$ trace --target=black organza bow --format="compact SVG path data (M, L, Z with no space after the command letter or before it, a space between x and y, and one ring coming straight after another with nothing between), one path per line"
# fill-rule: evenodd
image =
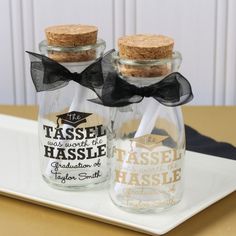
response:
M43 55L29 52L31 61L31 76L36 89L38 92L43 91L54 90L65 86L72 80L92 90L97 94L98 98L90 100L90 101L110 107L119 107L129 105L129 104L141 102L144 97L152 97L162 104L168 106L176 106L184 104L192 100L193 96L190 83L179 73L175 72L168 75L159 82L156 83L149 86L139 87L129 83L119 76L112 64L112 54L115 50L111 50L102 57L99 58L80 73L72 73L66 68L57 62Z
M71 72L65 67L59 63L43 55L27 51L30 56L31 64L31 76L35 87L37 92L44 91L49 91L61 88L67 85L70 81L74 81L82 85L91 89L101 87L103 84L103 71L102 67L103 61L107 59L105 58L115 50L111 50L103 57L99 58L85 69L85 70L80 73L75 72L73 73Z

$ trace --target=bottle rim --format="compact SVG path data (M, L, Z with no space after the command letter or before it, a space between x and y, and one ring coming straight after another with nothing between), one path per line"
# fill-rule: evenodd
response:
M46 49L47 51L64 52L81 52L90 50L94 49L101 48L105 51L106 43L103 39L99 38L98 37L96 44L88 45L78 46L72 47L68 47L56 46L48 45L47 40L44 40L39 43L39 50L42 51Z
M170 57L158 59L147 59L143 60L135 59L129 59L121 58L118 51L115 51L112 56L113 58L114 63L118 63L124 65L139 66L148 66L163 65L168 63L172 63L177 60L180 60L180 62L182 61L182 57L181 53L177 51L173 51L172 56Z

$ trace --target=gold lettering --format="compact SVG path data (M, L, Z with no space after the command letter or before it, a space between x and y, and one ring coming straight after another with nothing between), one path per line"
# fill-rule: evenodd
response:
M130 173L130 177L131 175L130 180L128 184L131 185L139 186L140 184L138 178L138 173Z
M134 152L130 152L128 158L127 163L132 164L139 164L137 160L137 156L135 155L138 153Z
M144 175L146 174L142 175L142 179L141 184L143 186L149 186L150 184L150 180L149 179L150 175Z
M160 183L159 174L154 174L156 175L152 175L152 185L160 185Z
M182 153L175 149L173 149L174 156L173 161L180 160L182 156Z
M181 178L181 168L174 170L173 173L173 182L176 182L180 180Z
M117 161L122 162L123 162L124 157L126 153L125 150L120 149L116 148L114 150L114 154L116 157Z
M169 150L161 152L162 156L162 163L167 163L171 162L172 150Z
M159 164L159 156L160 152L152 152L151 154L151 158L152 160L150 162L151 165L155 165Z
M143 152L142 151L141 156L140 164L145 165L147 165L149 162L148 158L149 154L148 152Z
M162 174L163 180L163 184L167 184L171 183L173 179L171 179L173 178L168 176L168 172L163 172Z
M116 173L115 178L115 182L122 183L122 184L126 184L126 177L127 173L123 171L115 170Z

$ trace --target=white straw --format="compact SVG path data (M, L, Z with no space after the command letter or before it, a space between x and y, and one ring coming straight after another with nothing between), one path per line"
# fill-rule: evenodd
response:
M135 134L134 138L136 138L142 136L146 134L150 134L152 131L156 122L156 118L160 110L161 106L162 105L158 104L156 100L152 99L151 100L145 111L141 121L138 129ZM159 105L158 107L157 109L157 105Z
M72 102L69 109L68 113L74 111L76 111L78 108L78 103L80 100L80 103L85 96L86 90L87 89L82 88L80 85L76 84L75 90ZM55 161L49 158L48 164L47 165L46 172L47 176L50 176L51 174L51 164ZM69 70L72 72L81 72L83 70L80 65L78 68L78 66L71 69ZM64 128L70 127L64 123L63 126L62 132L64 132ZM62 143L64 144L66 141L63 140ZM80 104L80 107L82 107L82 104ZM63 65L66 66L66 64ZM69 67L68 65L67 67ZM60 163L60 160L59 161Z
M152 99L151 98L149 104L147 107L144 113L141 121L137 131L136 132L134 136L134 138L136 138L147 134L151 134L156 122L159 111L160 113L161 106L156 100ZM121 188L123 189L126 188L119 183L116 183L114 188L116 192ZM128 159L128 155L127 155L124 160L122 164L122 169L126 169L127 165L126 163ZM135 151L135 148L132 150Z

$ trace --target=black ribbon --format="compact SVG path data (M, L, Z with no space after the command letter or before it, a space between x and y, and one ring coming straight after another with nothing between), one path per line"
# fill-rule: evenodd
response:
M168 106L176 106L184 104L192 100L193 96L190 83L180 73L176 72L169 74L159 82L156 83L149 86L142 87L138 87L125 81L116 71L112 64L112 54L115 50L111 50L102 57L99 58L80 73L72 73L66 68L57 62L43 55L31 52L26 52L30 54L31 64L31 76L37 92L53 90L66 86L71 80L76 82L92 90L97 94L98 98L90 100L90 101L110 107L119 107L141 102L144 97L152 97L162 104Z

